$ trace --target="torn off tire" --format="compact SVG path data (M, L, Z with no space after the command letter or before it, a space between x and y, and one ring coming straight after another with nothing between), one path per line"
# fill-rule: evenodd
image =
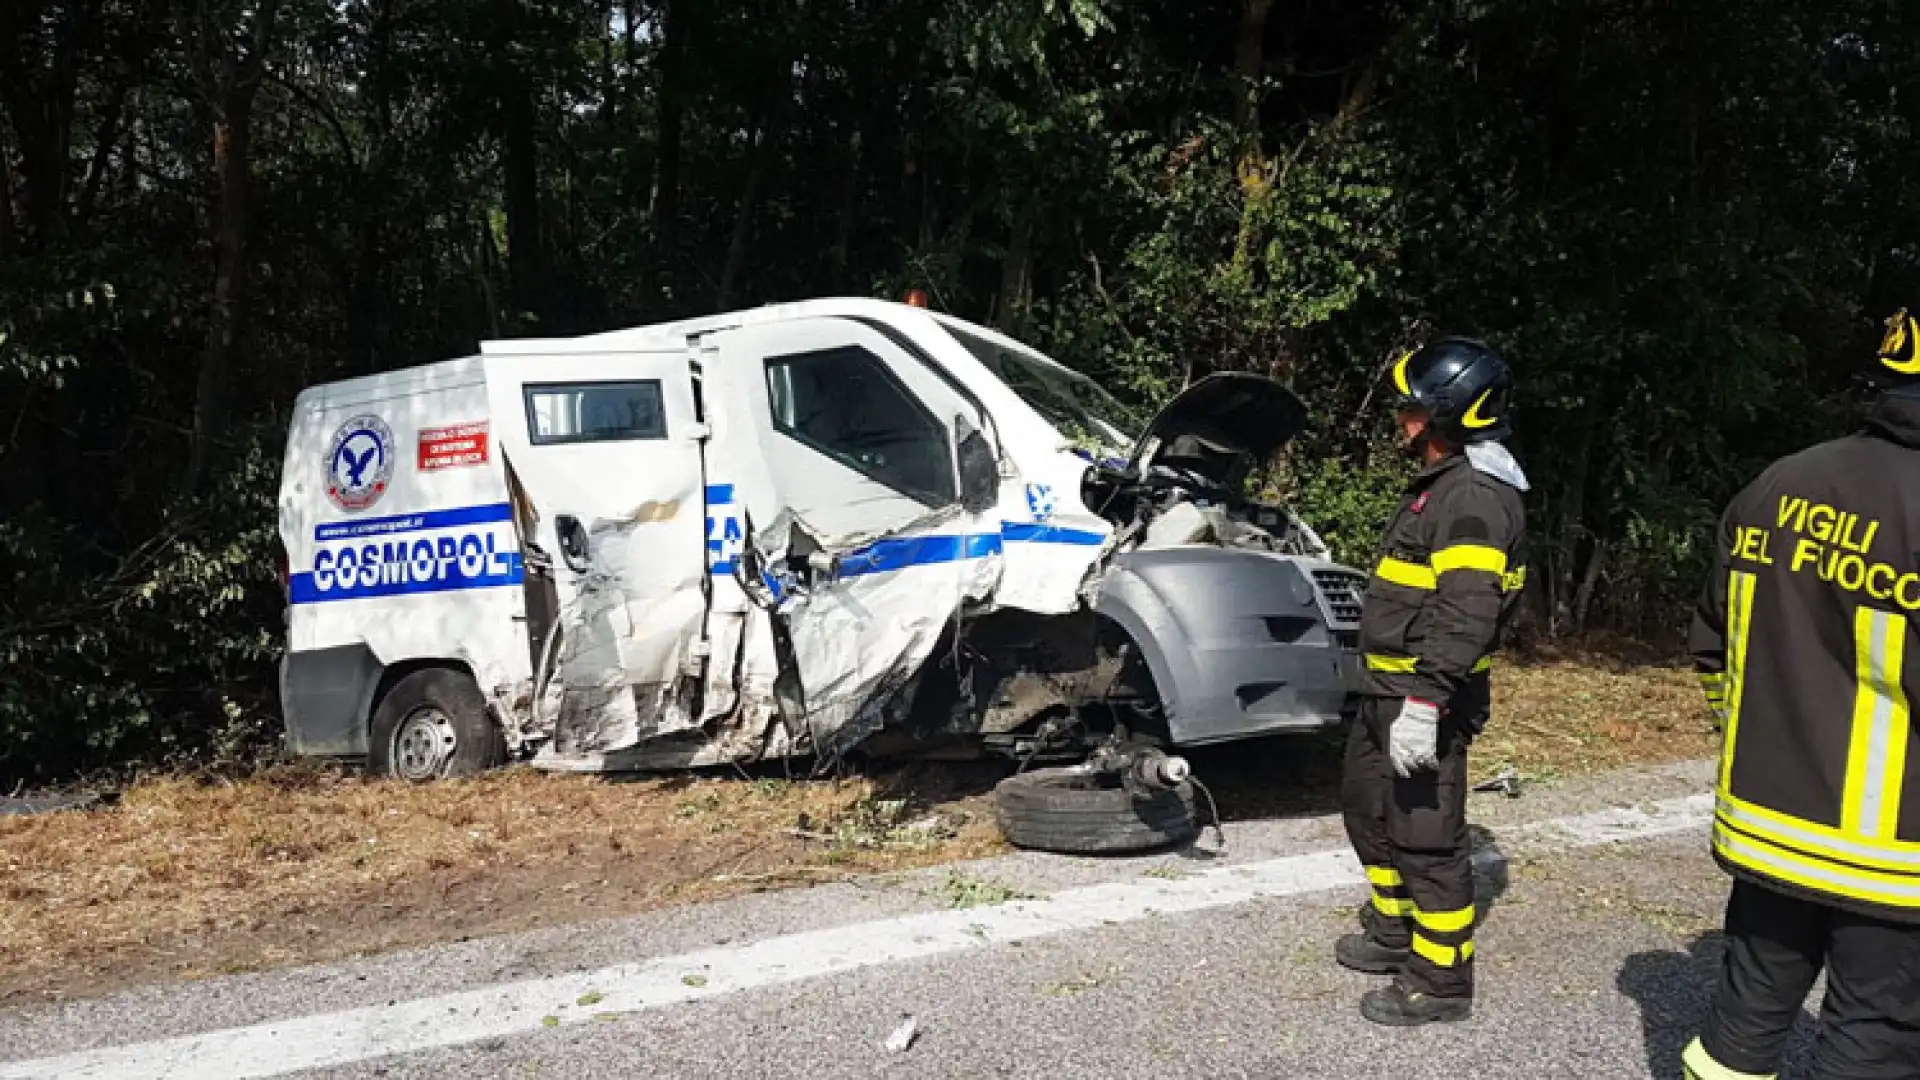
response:
M1158 849L1189 842L1198 835L1192 786L1185 782L1172 789L1145 788L1130 792L1116 775L1069 768L1032 770L1004 780L995 789L996 818L1002 834L1016 847L1070 854L1113 854Z

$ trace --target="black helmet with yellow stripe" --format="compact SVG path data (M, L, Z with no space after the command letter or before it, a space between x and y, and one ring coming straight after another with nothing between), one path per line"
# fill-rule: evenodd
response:
M1885 389L1920 384L1920 325L1907 309L1903 308L1885 322L1886 330L1868 381L1876 388Z
M1396 410L1418 409L1426 414L1430 428L1449 444L1458 447L1505 438L1510 432L1507 415L1512 380L1510 369L1498 352L1478 340L1447 336L1401 356L1390 371Z

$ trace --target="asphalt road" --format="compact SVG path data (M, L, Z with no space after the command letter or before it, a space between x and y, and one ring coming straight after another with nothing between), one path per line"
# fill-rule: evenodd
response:
M1230 827L1228 850L1096 862L1026 854L967 866L791 892L298 971L243 976L0 1013L0 1077L278 1075L304 1052L332 1062L299 1077L1058 1077L1678 1077L1678 1054L1698 1027L1720 949L1715 931L1728 886L1707 856L1700 816L1708 770L1692 765L1602 777L1509 799L1476 796L1473 813L1495 842L1483 856L1492 911L1478 938L1480 993L1473 1021L1409 1032L1378 1029L1357 1017L1357 997L1379 981L1338 969L1330 954L1364 889L1345 882L1338 821L1311 817ZM1694 817L1681 821L1630 809L1627 841L1594 832L1592 810L1685 806ZM990 898L998 885L1037 899L955 910L955 897ZM883 1045L907 1015L918 1033L905 1052Z

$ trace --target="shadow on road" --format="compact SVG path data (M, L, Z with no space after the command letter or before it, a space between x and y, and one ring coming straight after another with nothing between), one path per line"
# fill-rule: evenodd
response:
M1694 938L1686 952L1674 951L1641 952L1627 958L1618 976L1616 988L1636 1002L1641 1010L1644 1046L1650 1075L1658 1078L1681 1077L1681 1056L1686 1046L1704 1026L1716 988L1724 949L1724 935L1714 931ZM1805 1060L1817 1029L1817 1017L1803 1009L1791 1038L1781 1076L1798 1075L1794 1067Z
M1687 1043L1698 1033L1707 1015L1724 946L1723 937L1717 932L1697 936L1685 951L1640 952L1627 958L1615 982L1619 991L1636 1002L1641 1012L1644 1047L1649 1073L1656 1078L1681 1077L1681 1056Z
M1275 736L1183 751L1198 778L1208 785L1218 802L1221 816L1227 822L1319 815L1338 811L1345 728L1316 734Z
M1475 905L1478 909L1476 925L1482 927L1486 925L1495 906L1504 897L1510 886L1511 877L1508 857L1498 844L1491 830L1482 825L1470 824L1468 828L1474 875Z

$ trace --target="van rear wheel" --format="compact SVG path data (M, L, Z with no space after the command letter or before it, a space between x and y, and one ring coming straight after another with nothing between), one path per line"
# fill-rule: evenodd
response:
M474 776L505 763L505 741L487 711L484 697L471 677L448 668L429 668L410 673L393 684L376 709L371 727L369 771L378 776L394 777L411 782L424 782L441 778Z

